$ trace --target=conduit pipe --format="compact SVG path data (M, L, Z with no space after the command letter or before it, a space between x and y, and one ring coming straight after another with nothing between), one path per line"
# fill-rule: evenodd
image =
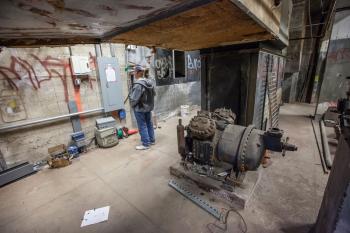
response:
M321 118L320 123L320 129L322 144L324 160L327 167L329 170L332 166L332 162L330 154L330 151L328 143L328 139L326 133L324 121Z
M24 128L29 126L38 125L40 124L56 122L61 120L75 116L77 116L89 114L102 112L105 109L103 108L99 108L95 109L89 110L73 113L57 116L34 120L16 124L12 124L8 125L0 126L0 133L2 133Z

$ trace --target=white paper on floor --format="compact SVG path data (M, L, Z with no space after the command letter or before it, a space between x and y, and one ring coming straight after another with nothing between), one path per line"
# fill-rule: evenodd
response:
M94 224L108 220L108 218L110 206L105 206L107 207L103 207L95 209L85 211L84 217L82 221L81 226L82 227L89 225Z

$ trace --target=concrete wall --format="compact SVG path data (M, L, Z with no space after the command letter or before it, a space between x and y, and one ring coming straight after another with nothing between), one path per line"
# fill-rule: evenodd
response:
M156 87L156 92L157 94L155 102L155 114L161 119L167 118L167 117L179 114L181 104L182 105L196 105L200 106L201 97L200 94L201 91L200 82L196 81L198 82L193 82L177 84Z
M155 88L156 92L154 113L158 118L160 120L179 114L181 105L200 105L201 97L200 95L201 91L200 81L188 81L187 77L179 78L174 78L174 63L170 54L170 57L168 61L163 60L157 63L156 60L156 52L146 47L140 46L135 46L129 51L128 55L129 65L139 64L149 69L149 78L153 80L156 86ZM168 77L162 77L161 81L157 80L157 69L163 69L160 73L169 74ZM199 64L198 71L201 69ZM167 51L171 54L173 52ZM188 75L188 68L187 73Z
M96 57L94 45L71 46L72 55L88 56L93 71L82 79L80 87L74 86L69 63L70 51L68 47L59 47L21 48L15 49L5 48L0 54L0 102L1 116L0 125L19 124L31 120L63 115L69 113L67 102L75 99L79 111L101 108L101 94L98 79L96 75L95 62ZM0 134L0 148L8 164L24 160L28 160L32 162L43 159L47 156L47 149L58 144L67 144L73 131L71 121L65 120L56 123L33 127ZM88 142L92 138L96 118L101 116L101 114L91 116L81 117L82 128L86 135ZM116 55L120 65L122 80L126 79L125 72L124 45L114 45L116 49ZM102 56L110 56L110 49L108 44L102 44ZM126 82L123 82L126 89Z
M285 71L284 75L283 88L283 102L295 102L297 99L298 90L302 89L300 86L305 78L305 73L303 70L303 60L305 63L305 57L304 52L306 51L304 47L305 43L305 40L290 40L287 49ZM305 9L305 2L300 2L293 5L292 14L289 31L290 38L301 38L305 37L305 26L306 22Z
M99 80L96 70L96 58L95 45L77 45L69 47L59 47L21 48L5 48L0 54L0 126L19 124L34 120L69 114L68 101L75 101L79 111L101 108L101 93ZM44 159L48 156L47 149L58 144L68 144L70 140L70 135L73 131L72 122L68 119L57 122L1 133L0 134L0 149L8 164L26 160L33 162ZM192 105L200 105L200 81L191 82L184 80L176 79L176 83L169 85L156 86L155 113L160 120L173 115L179 114L180 106L185 104ZM123 100L127 98L131 81L126 71L126 60L125 45L121 44L101 44L102 57L115 55L118 61L123 85ZM93 71L88 75L81 77L81 83L79 87L74 85L75 76L72 76L69 58L71 54L88 57ZM154 57L151 50L144 47L136 47L135 52L129 54L129 65L140 64L149 68L150 76L154 78ZM94 136L95 119L105 115L101 113L80 117L82 129L85 133L88 143ZM125 109L128 119L117 123L131 127L136 127L128 101L125 102ZM118 115L112 112L113 117Z
M326 66L322 85L321 89L319 103L326 102L336 101L339 97L344 97L348 87L345 80L346 77L350 76L350 72L349 68L350 64L350 10L344 10L346 11L337 12L335 16L332 32L331 38L329 44L328 52L326 62Z

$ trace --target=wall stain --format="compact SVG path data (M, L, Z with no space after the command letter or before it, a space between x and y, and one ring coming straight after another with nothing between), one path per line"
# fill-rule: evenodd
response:
M64 8L64 10L69 12L74 13L78 15L79 15L92 18L96 18L96 15L93 14L87 11L79 9L68 8Z
M13 27L1 27L0 25L0 30L4 30L19 31L25 31L40 30L49 30L52 28L37 28L39 27L33 28L29 28Z
M87 11L79 9L67 8L61 6L65 6L64 5L56 3L58 1L53 1L55 2L48 2L50 5L54 7L54 9L60 11L64 11L72 13L86 17L96 18L96 15L93 14ZM49 17L53 19L57 20L59 19L56 19L51 16L53 13L49 11L35 7L32 6L21 2L17 4L20 9L27 10L35 14L42 16Z
M54 27L58 26L57 25L56 22L52 21L48 21L46 22Z
M107 5L101 4L97 6L99 7L98 8L107 12L108 12L108 14L112 16L116 16L118 14L118 10L114 9L114 8Z
M89 28L88 26L79 24L77 23L72 23L67 25L69 26L69 27L74 30L84 30Z
M64 0L47 0L47 3L51 5L51 6L55 8L55 10L64 10L65 4Z
M27 10L33 13L41 16L50 17L51 14L53 14L49 11L37 8L27 4L23 3L19 2L21 3L18 3L18 6L20 9Z
M125 4L123 5L126 9L141 10L150 10L155 8L151 6L142 6L130 4Z

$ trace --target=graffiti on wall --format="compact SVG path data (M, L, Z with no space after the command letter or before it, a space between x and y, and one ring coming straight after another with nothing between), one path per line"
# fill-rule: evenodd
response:
M350 48L341 48L334 51L330 51L328 54L328 58L329 62L334 63L350 62Z
M186 73L185 77L180 77L174 78L174 73L175 71L173 54L172 50L166 50L157 48L156 51L154 63L155 71L155 75L157 86L168 85L179 83L183 83L196 81L200 81L201 66L201 62L200 55L199 51L184 52L184 56L186 69ZM176 67L176 62L175 65Z
M189 71L190 72L195 72L200 71L201 65L201 61L199 57L192 57L191 54L187 54L187 68Z
M42 88L44 82L48 82L53 79L59 79L63 90L64 100L67 104L69 102L68 81L70 77L74 87L73 94L75 100L79 111L83 111L80 99L80 86L74 85L76 76L72 75L72 72L69 59L63 58L57 58L49 56L42 58L34 54L28 54L25 58L18 56L10 56L8 65L0 64L0 80L4 81L3 87L0 91L0 109L1 117L3 122L11 122L26 119L27 115L21 96L24 90L32 89L32 90L37 91ZM89 87L93 90L93 83L96 79L88 75L82 77ZM89 62L92 70L96 70L96 58L89 52Z
M20 96L16 93L12 93L12 95L2 96L0 96L0 102L1 120L4 122L8 123L26 119L27 117L27 113L22 100Z
M156 82L158 86L163 85L169 85L173 83L174 79L173 75L174 75L173 59L173 55L171 50L166 50L157 48L156 50L154 63L155 75Z
M168 56L161 57L155 60L155 65L157 78L160 79L169 79L173 77L172 55L171 57L170 55Z
M187 70L186 75L186 82L198 81L200 80L201 68L201 60L199 51L194 51L190 52L187 52L185 53L186 57Z
M7 66L0 66L0 77L2 76L4 80L6 80L9 86L12 90L19 91L19 87L25 85L29 85L35 90L41 89L41 84L54 78L58 78L61 80L64 91L65 102L68 102L68 91L67 80L68 76L72 76L71 66L68 59L63 59L47 56L43 59L33 54L29 54L30 60L35 62L32 64L27 61L27 60L20 57L12 56L10 58L10 64ZM89 62L93 70L96 65L96 59L90 52ZM97 80L88 76L88 80L91 89L92 87L93 89L92 82Z

